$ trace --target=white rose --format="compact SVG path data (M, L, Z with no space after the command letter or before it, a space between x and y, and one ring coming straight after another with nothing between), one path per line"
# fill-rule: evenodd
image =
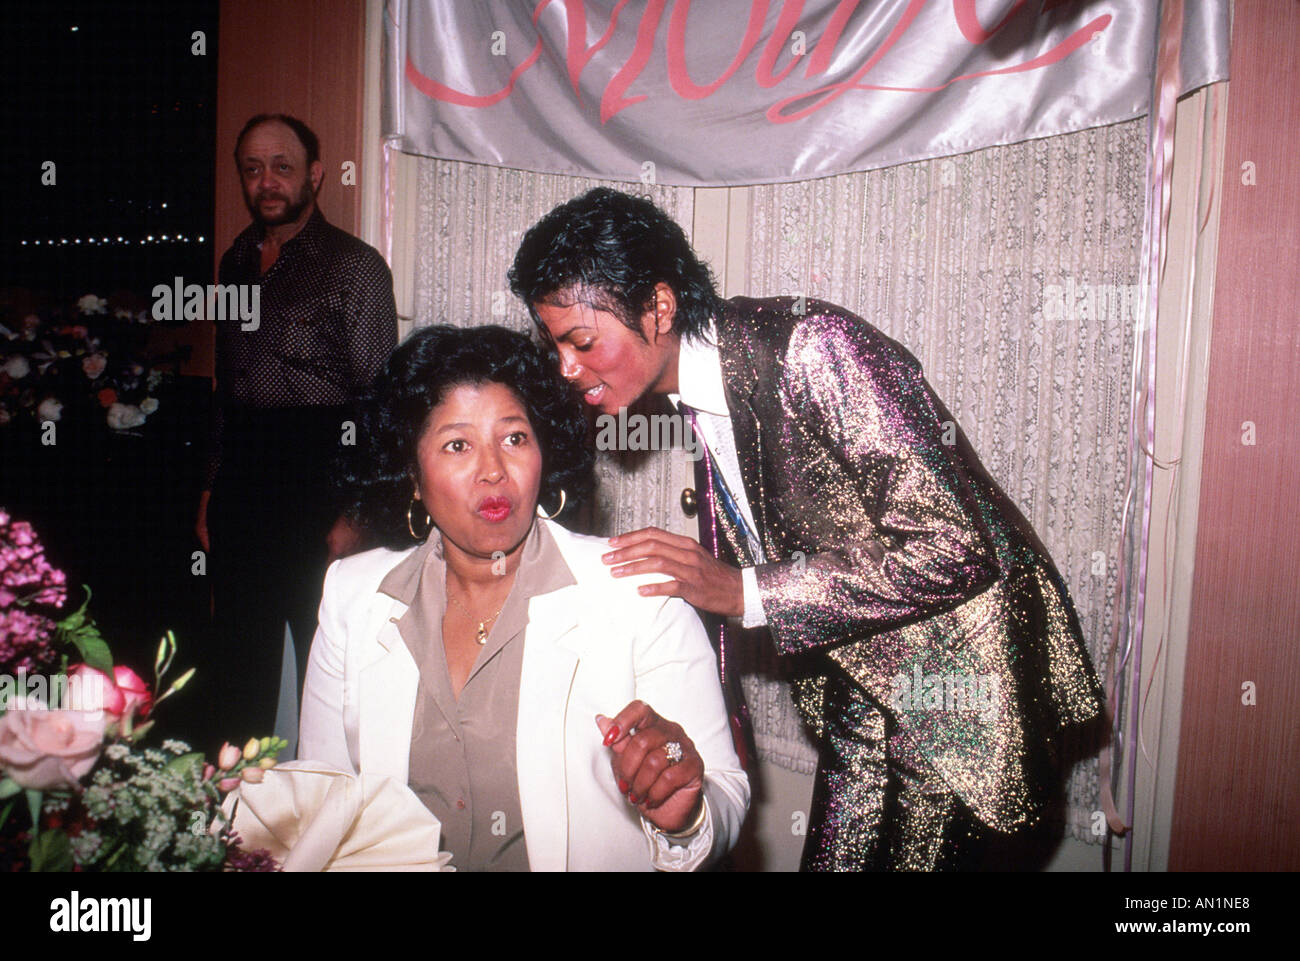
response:
M139 426L145 423L146 418L138 406L118 403L113 403L109 408L107 414L107 422L109 427L115 430L121 430Z
M82 314L99 314L106 313L107 309L107 301L104 299L92 294L87 294L80 298L77 303Z
M30 366L26 358L21 355L15 355L7 360L1 369L13 379L18 380L27 376L30 371Z
M139 407L142 413L147 416L155 412L159 408L159 403L157 399L153 397L147 397L140 403Z
M56 398L52 397L48 397L39 404L37 409L38 417L41 422L50 421L56 422L60 420L63 407L62 403Z
M95 380L103 374L107 366L107 358L102 354L96 353L84 357L81 365L84 373L91 381Z

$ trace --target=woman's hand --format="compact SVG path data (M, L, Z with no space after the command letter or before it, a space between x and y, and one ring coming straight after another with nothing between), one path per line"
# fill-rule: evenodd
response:
M604 738L604 744L612 750L612 769L620 791L644 818L661 830L670 833L678 833L690 827L696 820L703 800L704 763L693 743L678 724L659 717L649 705L634 699L612 719L599 714L595 720ZM680 748L680 760L672 762L665 746L674 741Z

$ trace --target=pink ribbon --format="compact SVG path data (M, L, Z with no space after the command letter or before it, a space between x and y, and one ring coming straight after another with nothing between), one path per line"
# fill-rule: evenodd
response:
M1112 634L1117 641L1107 654L1107 701L1115 739L1102 750L1099 761L1103 812L1112 831L1125 837L1124 871L1131 871L1137 753L1139 718L1137 700L1140 689L1153 478L1151 463L1144 471L1142 512L1137 537L1136 597L1131 597L1127 574L1130 512L1135 491L1133 461L1139 454L1154 460L1155 384L1159 288L1167 253L1166 243L1171 199L1171 177L1178 90L1181 84L1180 47L1184 9L1182 0L1162 0L1148 132L1145 209L1139 287L1145 291L1135 352L1131 394L1128 479L1121 530L1126 559L1119 572L1119 594ZM1114 797L1113 760L1117 750L1125 767L1127 794L1124 818L1120 817ZM1124 688L1119 686L1128 667L1127 693L1131 694L1127 740L1123 731ZM1111 666L1116 651L1122 649L1119 665Z

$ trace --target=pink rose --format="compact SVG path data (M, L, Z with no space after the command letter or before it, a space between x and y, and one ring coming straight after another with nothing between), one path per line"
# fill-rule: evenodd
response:
M124 695L125 702L123 713L130 711L138 719L147 718L153 702L153 695L147 684L128 667L119 665L114 668L114 679L117 689Z
M41 791L65 787L74 788L91 771L99 756L104 735L104 724L97 712L42 709L8 710L0 719L0 768L22 788Z
M122 716L126 708L126 697L117 685L112 677L83 663L68 672L69 679L75 679L80 688L83 707L92 708L98 705L106 712L116 717Z

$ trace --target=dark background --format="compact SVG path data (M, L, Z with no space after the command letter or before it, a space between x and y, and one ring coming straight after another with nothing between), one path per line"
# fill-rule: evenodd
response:
M149 304L153 286L179 274L189 282L212 283L215 107L218 3L130 2L0 4L4 192L0 220L0 321L11 329L28 313L66 312L87 292L114 300L133 295ZM206 443L210 386L208 379L182 376L175 379L158 411L141 428L119 433L64 417L55 447L43 446L31 424L0 425L0 506L35 526L52 564L66 571L70 586L88 584L95 595L90 607L119 661L131 664L148 681L157 642L167 628L175 630L180 645L177 666L187 665L186 650L204 642L208 619L208 582L192 573L193 525ZM43 186L41 164L55 161L57 184ZM194 56L192 33L205 33L206 55ZM157 324L150 338L176 334ZM77 586L69 600L77 606L84 595Z

